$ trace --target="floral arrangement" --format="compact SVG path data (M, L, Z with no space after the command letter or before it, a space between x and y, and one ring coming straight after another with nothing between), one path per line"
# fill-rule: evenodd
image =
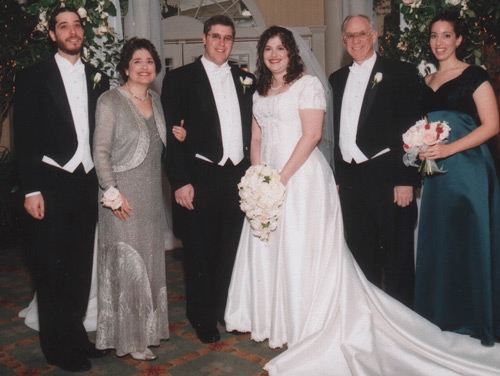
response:
M123 201L121 197L121 195L118 189L117 188L112 186L105 191L101 200L101 203L106 207L110 208L114 211L115 210L121 210L121 206L123 205Z
M85 37L83 53L83 58L105 72L112 78L115 74L115 67L119 60L119 55L122 41L117 38L112 27L109 25L108 20L110 16L116 16L117 12L112 2L108 0L45 0L43 1L33 1L29 2L25 9L27 15L38 16L38 22L30 36L32 41L39 51L39 57L41 58L45 51L50 51L47 38L48 26L48 18L53 11L60 7L68 7L76 9L81 18Z
M420 151L424 151L430 146L440 143L445 143L449 136L451 129L446 121L442 122L438 121L429 123L425 120L418 120L403 136L405 154L403 157L403 161L406 166L419 167L416 163ZM419 168L423 175L431 175L438 172L441 173L447 172L438 167L435 160L426 160L422 162Z
M245 212L253 231L253 234L267 244L271 233L277 228L280 215L280 208L284 201L285 191L285 187L280 181L280 176L276 171L265 164L261 164L252 166L248 169L238 185L240 200L240 209Z
M462 54L461 59L470 64L485 65L492 72L499 71L500 69L493 56L500 54L500 44L498 38L500 34L500 7L497 0L392 0L391 16L386 16L384 24L384 33L379 39L380 51L382 55L395 59L399 59L413 63L418 66L420 74L424 76L435 71L434 58L429 45L429 33L428 26L435 15L443 11L456 11L462 19L465 26L466 41L461 46ZM379 4L383 0L378 0ZM404 22L400 19L400 15Z
M112 77L117 77L115 66L119 60L119 54L123 41L118 39L108 22L110 16L115 16L117 12L111 0L26 0L22 1L14 0L2 0L0 19L2 26L0 33L3 42L2 56L0 60L0 124L7 115L13 93L14 77L17 72L46 58L51 52L48 39L48 19L50 14L59 7L70 7L76 9L82 18L85 38L83 57ZM127 2L121 1L121 5Z

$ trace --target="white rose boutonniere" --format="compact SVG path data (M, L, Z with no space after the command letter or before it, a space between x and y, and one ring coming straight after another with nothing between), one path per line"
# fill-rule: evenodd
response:
M383 80L383 74L381 72L377 72L374 77L372 83L372 88L373 88L379 83Z
M101 200L101 203L106 207L111 208L114 212L114 210L118 210L121 211L121 207L123 203L120 192L117 188L112 186L105 191Z
M97 72L92 78L93 84L93 89L95 89L98 85L100 82L102 77L101 73Z
M243 92L245 95L246 88L250 88L253 83L253 79L249 77L240 77L240 81L243 88Z

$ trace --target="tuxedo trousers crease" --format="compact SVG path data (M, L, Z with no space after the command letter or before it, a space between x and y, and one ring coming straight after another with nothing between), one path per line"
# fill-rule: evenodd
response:
M339 191L344 221L347 243L357 262L369 280L379 287L384 287L386 292L409 307L413 306L414 282L414 232L417 216L417 209L415 199L406 207L401 207L394 203L394 186L393 179L389 173L388 158L382 156L360 164L351 164L343 163L341 183Z
M215 326L217 321L223 322L228 290L237 247L240 236L244 216L239 207L239 198L237 185L249 164L244 160L235 167L230 160L223 166L199 160L195 160L193 168L195 177L193 184L194 190L193 211L184 210L183 214L187 229L182 239L184 247L184 260L186 280L187 306L187 316L193 325L200 325Z
M71 352L78 352L89 344L88 337L83 325L83 321L87 308L90 289L95 228L97 217L97 180L94 169L86 174L80 166L73 174L52 166L45 165L42 172L43 186L41 191L45 205L45 215L43 220L35 220L35 256L37 293L40 328L40 339L42 350L48 361L56 362L66 358Z

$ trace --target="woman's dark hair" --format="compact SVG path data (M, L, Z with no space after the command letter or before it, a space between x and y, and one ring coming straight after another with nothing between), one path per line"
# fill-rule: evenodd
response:
M443 11L445 12L438 13L431 21L429 25L429 35L430 35L432 27L436 22L441 21L449 22L452 26L457 38L461 36L464 37L464 25L457 12L449 11Z
M442 21L450 23L452 26L457 38L462 36L462 40L461 44L457 47L456 52L456 56L460 59L464 57L466 49L467 42L464 35L466 28L458 13L453 11L444 11L437 14L431 21L429 25L429 38L430 38L432 27L436 22ZM434 62L438 63L437 62L433 56Z
M269 40L275 36L279 37L283 46L287 50L289 61L286 73L284 77L284 82L288 83L292 82L302 74L304 70L302 60L299 54L299 50L294 38L292 32L285 28L277 26L272 26L264 31L259 40L257 47L258 57L256 74L258 78L257 83L257 92L261 95L265 95L271 86L272 74L270 70L265 65L263 56L265 48Z
M155 64L156 74L159 74L161 70L161 61L156 49L154 45L147 39L135 37L126 42L123 47L120 54L120 60L117 66L117 69L125 82L128 78L125 71L129 68L129 64L132 58L134 53L138 50L147 50L151 55Z

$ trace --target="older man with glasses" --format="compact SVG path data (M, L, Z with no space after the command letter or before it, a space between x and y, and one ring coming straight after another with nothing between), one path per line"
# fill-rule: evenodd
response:
M342 24L342 40L353 62L332 74L329 79L333 89L335 146L335 170L344 219L346 240L355 258L368 280L408 306L412 307L414 282L413 233L417 211L414 198L414 188L418 181L416 169L407 167L402 163L403 149L402 134L421 117L418 105L419 82L416 69L409 64L388 60L375 53L374 48L378 35L370 19L363 15L349 15Z

